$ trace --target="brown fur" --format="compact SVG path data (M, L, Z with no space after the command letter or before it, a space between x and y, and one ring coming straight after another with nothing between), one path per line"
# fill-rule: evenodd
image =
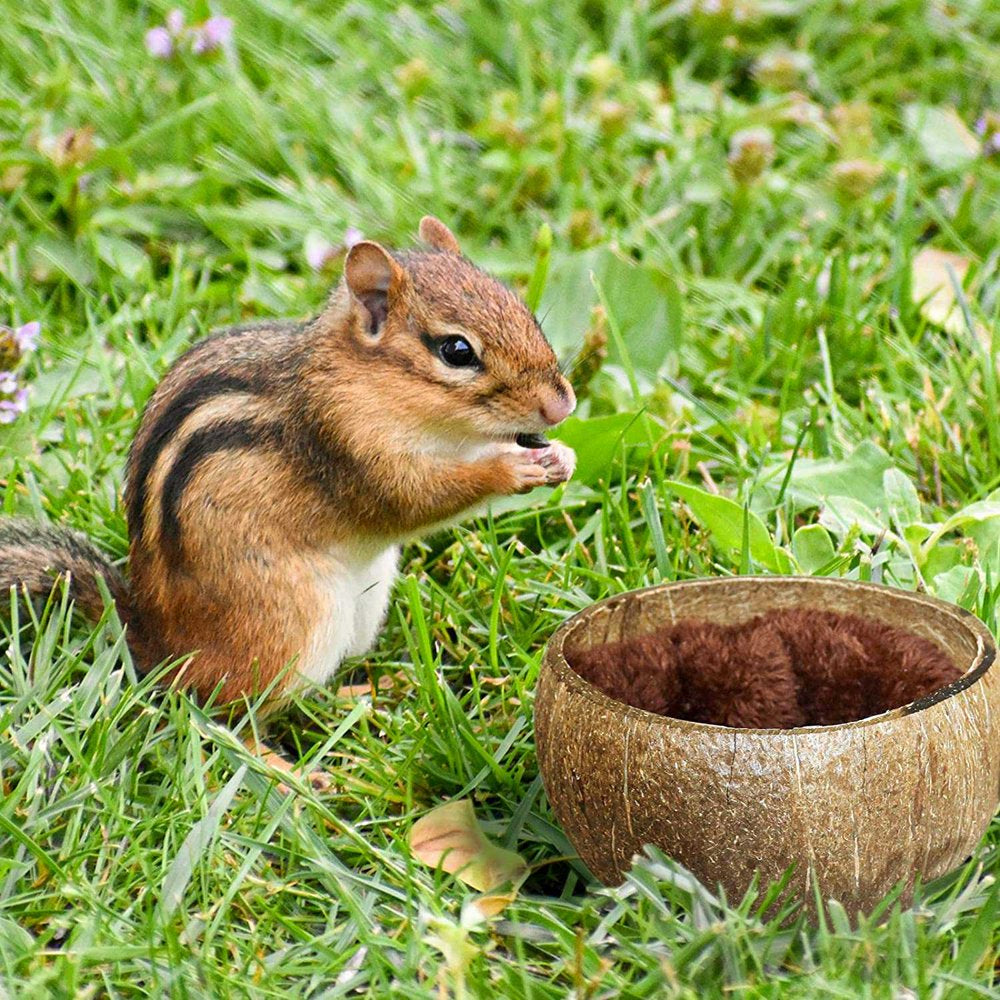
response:
M453 234L438 220L424 219L420 232L429 249L396 254L365 241L350 250L343 280L322 312L307 324L277 323L232 328L193 347L168 372L149 401L130 451L125 497L130 533L130 590L115 576L118 597L129 609L129 643L144 666L185 656L172 676L206 697L221 686L222 702L259 694L274 684L272 704L278 705L317 621L324 554L337 544L375 552L448 522L486 500L567 478L567 465L557 461L557 446L533 451L513 446L517 434L541 432L572 409L573 395L535 319L513 293L461 256ZM42 585L34 567L61 562L41 544L30 558L5 567L0 535L0 585L26 580ZM471 342L482 365L474 370L449 367L436 352L441 338L459 335ZM97 552L81 566L88 579L111 570Z
M728 627L689 620L631 640L567 652L567 660L578 673L610 696L629 705L676 718L740 728L789 728L806 725L829 725L864 718L920 699L959 678L962 673L936 644L914 634L863 617L808 608L769 611L741 625Z
M6 582L6 587L17 586L30 595L48 596L60 576L68 578L71 598L82 612L92 619L98 619L105 609L97 578L103 577L123 619L127 619L131 610L127 583L121 574L83 534L21 519L0 519L0 582Z

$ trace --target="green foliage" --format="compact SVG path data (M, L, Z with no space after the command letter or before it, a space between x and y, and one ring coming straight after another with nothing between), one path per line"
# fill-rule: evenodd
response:
M337 275L348 228L404 246L428 210L452 225L470 256L526 293L569 366L588 337L589 393L558 434L579 452L575 482L496 505L494 515L410 548L384 638L347 681L371 680L371 691L314 692L297 705L284 730L287 751L336 775L333 792L278 794L277 777L187 699L136 679L113 615L92 631L73 621L60 593L33 621L12 604L0 673L0 988L16 996L410 996L581 997L961 997L996 993L998 823L972 861L903 909L892 899L859 920L835 908L820 928L769 909L773 886L725 901L653 851L617 890L595 886L548 810L535 761L530 711L542 644L558 622L597 598L664 579L753 571L823 573L925 588L976 612L995 630L1000 569L1000 432L996 417L1000 160L974 126L1000 114L1000 10L988 2L736 0L645 3L263 3L185 9L189 25L218 12L234 17L233 43L214 53L158 59L145 50L144 32L165 22L167 4L42 0L4 6L0 85L0 325L43 324L40 343L17 374L32 387L27 413L0 429L2 510L74 525L123 557L122 467L135 422L158 377L188 344L221 323L317 309ZM470 798L489 838L527 859L531 874L499 918L467 920L472 890L410 858L405 835L416 819L447 798ZM949 285L936 300L926 282L944 274Z

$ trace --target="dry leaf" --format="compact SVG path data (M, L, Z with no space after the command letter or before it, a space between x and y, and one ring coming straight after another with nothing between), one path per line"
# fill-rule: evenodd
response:
M969 129L953 107L910 104L903 107L903 120L907 128L916 138L927 161L940 170L959 170L965 168L980 155L981 145L979 140Z
M466 900L463 904L461 919L464 926L474 926L483 923L491 917L499 915L506 907L516 899L517 893L515 889L509 888L504 891L489 892Z
M484 835L469 799L462 799L449 802L432 810L413 825L409 837L410 848L414 857L431 867L440 866L477 890L485 892L508 882L518 885L527 873L527 864L518 854L495 845Z
M919 305L920 313L928 323L938 327L955 336L962 336L967 329L964 315L956 294L956 285L962 287L971 263L969 259L956 253L929 248L924 248L913 258L911 276L911 292L913 300ZM988 333L981 323L975 322L974 327L976 335L986 343L989 338Z
M359 698L373 694L373 685L369 682L359 684L342 686L338 688L336 694L337 698L352 699ZM402 671L391 674L383 674L377 679L377 691L385 691L395 686L398 681L406 679Z
M80 127L67 129L57 136L43 136L38 139L36 145L39 152L48 157L57 168L74 167L81 167L88 163L96 153L95 130L91 124Z

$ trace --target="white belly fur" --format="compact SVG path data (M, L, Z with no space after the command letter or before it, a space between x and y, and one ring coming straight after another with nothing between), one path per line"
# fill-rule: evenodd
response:
M336 546L315 562L316 586L320 595L317 622L308 649L299 662L297 670L303 684L322 685L329 681L345 657L365 653L374 642L385 618L391 588L398 569L399 547L393 546L379 550L360 550L345 546Z

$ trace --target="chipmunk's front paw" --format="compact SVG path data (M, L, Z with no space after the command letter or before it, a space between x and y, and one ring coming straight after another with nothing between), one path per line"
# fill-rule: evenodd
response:
M539 460L548 449L525 449L519 448L514 451L501 453L500 459L509 480L505 493L525 493L536 487L548 484L549 471Z
M540 449L537 461L546 471L547 476L546 483L551 485L568 481L574 472L576 464L576 456L573 450L559 441L553 441L544 449Z

